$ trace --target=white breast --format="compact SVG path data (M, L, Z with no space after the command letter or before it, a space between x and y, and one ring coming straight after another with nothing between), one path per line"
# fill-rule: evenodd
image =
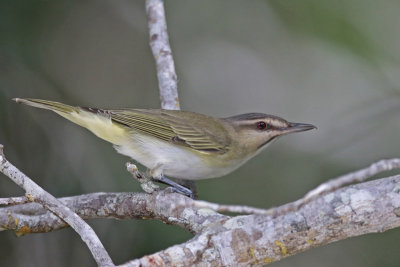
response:
M131 158L145 166L151 170L151 174L155 177L162 174L175 178L179 178L192 180L209 178L223 176L239 166L227 166L219 168L214 165L212 167L208 161L202 159L198 154L180 146L175 145L147 136L136 134L134 134L130 140L120 145L115 147L118 152Z

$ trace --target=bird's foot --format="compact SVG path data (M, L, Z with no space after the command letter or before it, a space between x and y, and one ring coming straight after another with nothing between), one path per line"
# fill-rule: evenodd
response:
M173 192L179 193L187 196L193 199L194 199L194 195L192 191L189 189L169 179L162 175L156 178L153 178L153 180L167 185L171 186L170 189Z
M127 161L126 166L127 169L140 184L142 188L145 192L150 194L160 189L160 187L154 183L152 178L143 174L138 170L137 166Z
M156 178L151 177L150 175L146 175L142 173L138 170L137 166L127 161L126 166L127 169L140 184L142 188L145 192L150 194L156 191L160 190L160 187L153 182L157 182L162 183L168 185L169 185L168 189L172 192L179 193L187 196L193 199L194 199L194 195L192 191L189 189L167 178L162 175Z

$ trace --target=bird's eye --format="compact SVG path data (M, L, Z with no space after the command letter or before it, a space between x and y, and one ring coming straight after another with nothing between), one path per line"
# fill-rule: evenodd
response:
M267 126L267 124L263 121L259 121L261 122L257 122L257 128L260 130L264 130Z

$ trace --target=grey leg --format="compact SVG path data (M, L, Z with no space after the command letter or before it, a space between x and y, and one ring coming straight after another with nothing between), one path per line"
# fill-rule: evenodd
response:
M189 189L169 179L162 175L156 178L152 178L156 181L170 186L171 186L174 192L180 193L190 197L190 198L194 199L194 195L192 191Z

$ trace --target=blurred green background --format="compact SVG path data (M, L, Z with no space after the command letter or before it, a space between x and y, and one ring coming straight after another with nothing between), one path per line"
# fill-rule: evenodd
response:
M325 180L362 167L382 158L398 157L400 149L400 2L396 0L377 1L369 0L330 1L324 0L296 1L282 0L260 1L194 1L176 0L166 2L168 26L178 76L181 105L183 109L222 117L247 112L263 112L281 116L291 121L316 124L319 130L282 138L258 156L233 173L223 178L198 182L200 198L219 203L252 205L266 208L295 200ZM0 7L0 143L4 144L7 158L52 194L59 197L102 191L140 191L139 187L126 171L124 165L128 158L116 153L110 145L83 129L49 112L18 105L10 100L14 97L33 97L60 101L81 106L155 108L160 107L155 67L148 43L147 24L143 1L28 1L2 0ZM18 238L11 232L0 232L0 266L96 266L85 244L71 229L65 229L53 233L29 235ZM383 233L364 236L324 246L275 263L270 266L400 266L400 228ZM191 235L178 228L155 221L130 221L99 220L90 221L116 264L157 251L188 239ZM23 195L22 191L5 177L0 176L0 197Z

